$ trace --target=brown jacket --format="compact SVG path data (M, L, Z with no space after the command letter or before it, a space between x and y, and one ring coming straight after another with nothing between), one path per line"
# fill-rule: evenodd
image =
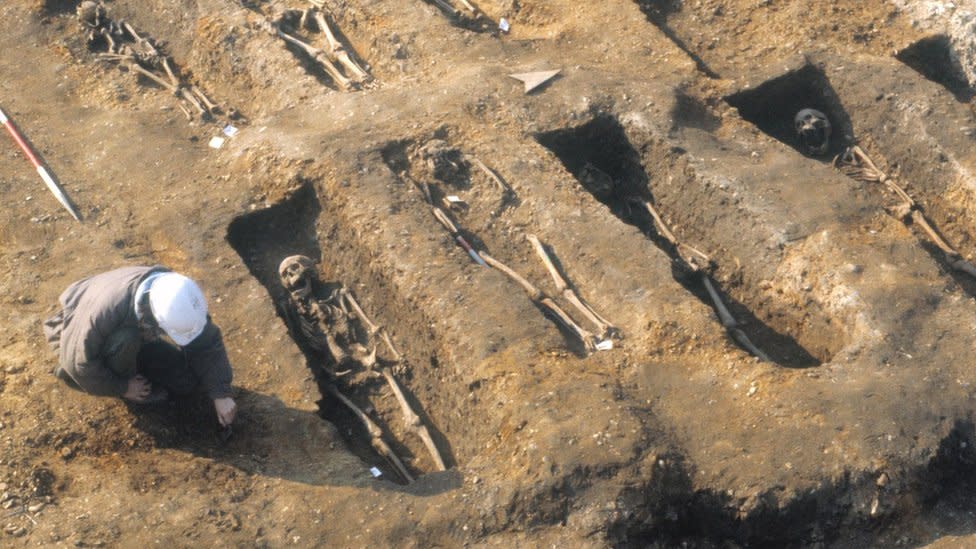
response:
M128 380L117 375L103 363L104 344L112 333L122 328L139 328L133 302L138 285L151 273L170 270L160 266L140 267L121 268L82 279L70 285L58 298L63 309L44 323L45 336L53 349L59 353L59 367L87 393L106 396L121 396L126 392ZM232 370L224 347L220 330L208 319L208 323L201 335L183 348L191 369L211 398L231 397Z

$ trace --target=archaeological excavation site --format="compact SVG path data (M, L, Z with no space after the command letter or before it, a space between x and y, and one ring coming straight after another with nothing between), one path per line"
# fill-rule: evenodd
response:
M4 328L0 334L0 547L948 547L976 547L976 86L976 1L806 0L6 0L0 3L0 158L0 279ZM115 268L165 265L198 282L233 369L236 418L227 428L206 394L173 395L152 404L86 393L52 374L60 361L41 330L71 283Z

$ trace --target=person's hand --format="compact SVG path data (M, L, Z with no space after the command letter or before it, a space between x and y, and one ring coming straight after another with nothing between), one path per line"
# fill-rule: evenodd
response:
M236 416L237 410L237 406L234 400L228 396L227 397L214 399L214 405L218 420L222 426L226 427L232 424Z
M122 397L137 402L141 402L147 398L150 394L152 389L151 384L146 378L141 375L136 375L128 380L128 385L127 390Z

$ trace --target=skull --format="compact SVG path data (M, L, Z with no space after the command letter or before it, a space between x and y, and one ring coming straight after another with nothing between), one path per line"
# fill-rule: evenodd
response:
M578 174L578 179L586 189L599 199L610 199L614 194L616 184L613 178L608 174L590 162L586 162Z
M801 147L805 153L814 156L819 156L827 153L829 146L829 140L831 133L831 125L826 115L815 109L806 108L799 111L794 118L794 125Z
M316 278L316 273L314 261L307 256L299 255L294 255L286 258L279 264L278 273L282 284L294 297L303 298L307 297L312 293L313 282Z
M452 147L445 141L438 139L431 139L420 148L420 156L425 162L428 169L435 179L454 184L466 178L467 167L461 151Z

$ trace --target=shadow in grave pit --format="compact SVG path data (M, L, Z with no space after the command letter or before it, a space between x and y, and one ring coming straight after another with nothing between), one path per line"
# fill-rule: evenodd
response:
M937 35L924 38L899 51L894 55L897 59L931 81L938 83L948 90L959 102L968 103L976 95L976 91L970 85L966 77L965 72L957 56L952 53L950 41L946 35Z
M853 143L853 129L851 121L839 98L823 71L810 63L798 69L769 80L754 88L738 92L725 97L726 102L737 109L742 117L753 124L765 133L804 154L794 127L794 116L805 107L815 109L825 114L831 123L832 129L829 148L825 154L811 158L827 163Z

